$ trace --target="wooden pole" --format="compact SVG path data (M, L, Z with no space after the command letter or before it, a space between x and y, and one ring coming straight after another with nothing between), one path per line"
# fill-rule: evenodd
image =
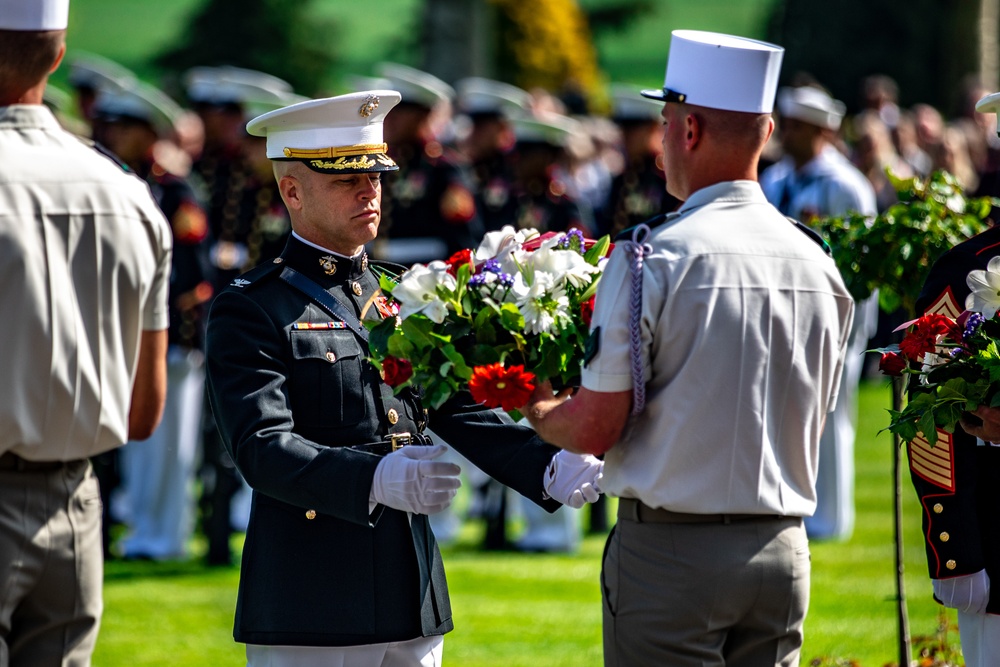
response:
M897 615L898 654L900 667L908 667L911 663L911 645L906 600L904 574L905 567L904 562L902 530L902 484L901 439L895 432L892 436L893 444L893 456L892 460L894 481L894 523ZM905 377L894 377L892 383L892 394L893 410L902 411L905 386Z

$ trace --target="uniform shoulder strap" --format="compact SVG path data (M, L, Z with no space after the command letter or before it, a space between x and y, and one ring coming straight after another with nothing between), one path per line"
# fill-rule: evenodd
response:
M785 217L800 231L822 248L825 254L832 257L832 249L825 239L818 232L794 218L787 216Z
M225 289L233 289L245 291L255 286L264 282L272 276L277 275L279 269L284 265L273 261L268 261L255 267L233 279L233 280Z

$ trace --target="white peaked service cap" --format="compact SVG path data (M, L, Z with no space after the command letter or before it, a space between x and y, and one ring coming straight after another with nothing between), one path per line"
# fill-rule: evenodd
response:
M772 113L784 48L770 43L726 34L688 30L676 30L672 32L663 90L642 90L644 96L666 102L679 102L721 110L752 113Z
M383 140L383 122L386 115L400 100L400 93L390 90L369 90L334 97L304 101L271 111L255 118L247 124L247 132L253 136L266 137L266 156L274 160L292 160L302 162L316 172L349 174L397 170L398 166L387 154L387 146Z

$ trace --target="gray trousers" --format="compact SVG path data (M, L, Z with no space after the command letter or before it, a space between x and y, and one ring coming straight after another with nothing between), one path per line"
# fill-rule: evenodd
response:
M102 608L103 557L101 539L101 504L98 483L85 459L48 472L7 470L0 471L0 667L88 667L97 636Z
M779 518L721 523L642 523L621 516L608 540L602 567L603 627L605 667L647 667L654 664L675 667L765 667L798 665L802 639L802 627L808 605L810 578L810 553L801 518Z

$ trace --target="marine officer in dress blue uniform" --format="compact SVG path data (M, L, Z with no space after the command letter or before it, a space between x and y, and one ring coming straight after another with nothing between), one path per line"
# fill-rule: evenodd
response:
M239 469L255 491L243 555L234 636L247 645L248 664L277 666L314 664L441 665L442 635L453 628L442 560L427 518L450 504L458 485L459 466L439 460L443 446L426 446L428 426L481 469L552 511L562 502L578 505L594 500L603 463L592 457L566 456L501 415L473 403L466 392L432 413L425 410L415 389L395 394L367 359L367 330L361 322L395 316L379 288L379 277L396 275L403 268L369 259L364 247L376 237L380 221L381 175L396 168L382 137L383 118L400 100L396 91L374 90L300 103L265 114L247 124L250 134L265 136L280 190L291 216L293 233L282 255L240 276L215 299L210 314L207 341L209 393L223 439Z
M976 413L987 422L979 424L975 417L967 417L953 435L938 429L938 441L933 447L921 435L908 446L911 478L923 511L922 520L928 566L935 598L947 607L957 609L963 656L968 667L991 667L1000 655L1000 595L992 592L991 583L1000 579L1000 514L997 510L1000 491L1000 409L982 407ZM956 246L937 260L928 276L916 304L917 314L939 313L956 319L966 307L966 298L971 292L966 280L970 270L984 270L992 259L1000 255L1000 226L993 227ZM975 109L981 113L996 113L1000 108L1000 92L980 99Z

